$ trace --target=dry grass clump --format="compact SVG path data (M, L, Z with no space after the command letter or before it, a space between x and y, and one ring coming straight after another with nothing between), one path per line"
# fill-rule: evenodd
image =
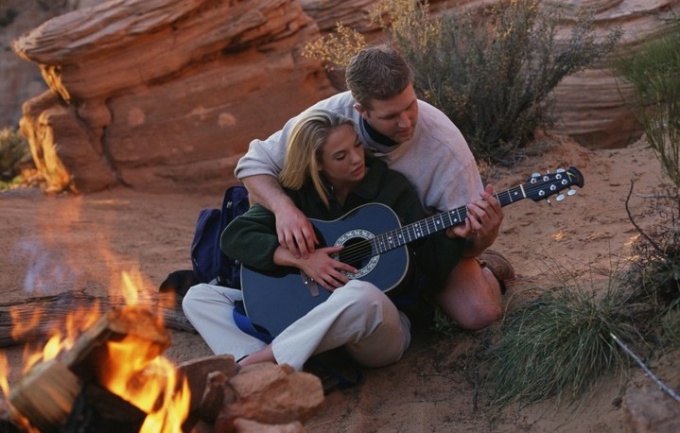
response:
M543 292L534 299L525 302L508 313L501 327L501 335L498 342L490 350L490 360L488 368L487 387L491 401L496 404L506 404L516 402L532 403L554 398L558 401L574 402L593 387L601 376L615 372L629 362L613 340L612 334L633 347L641 341L640 334L631 322L632 316L628 296L623 289L610 288L602 297L579 288L560 287Z

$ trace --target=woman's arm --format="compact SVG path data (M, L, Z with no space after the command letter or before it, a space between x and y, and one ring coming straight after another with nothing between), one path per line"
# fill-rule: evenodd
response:
M334 254L340 251L343 247L329 247L317 249L306 258L295 257L291 251L279 245L275 231L275 219L274 214L260 205L254 205L244 214L232 221L222 233L220 245L225 254L242 262L243 264L262 271L273 271L282 266L299 268L325 289L332 290L343 285L349 281L342 271L353 273L357 272L356 268L334 259Z

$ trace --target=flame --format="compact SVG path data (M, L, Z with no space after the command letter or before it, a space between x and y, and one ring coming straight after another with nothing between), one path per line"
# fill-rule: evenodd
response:
M123 284L122 293L127 305L139 305L139 294L136 283L133 280L132 276L127 272L123 272L122 276Z
M0 389L5 397L9 395L9 383L8 379L9 373L8 361L4 353L0 352Z
M129 335L119 341L108 341L104 360L100 364L98 378L100 384L116 395L134 405L147 414L140 433L182 433L181 426L188 416L191 396L187 380L179 374L171 362L159 353L166 347L137 336ZM78 308L70 312L61 324L53 326L48 330L48 340L41 349L26 347L24 353L24 374L38 363L52 360L72 347L80 334L102 318L99 301L85 308ZM137 287L144 287L144 279L138 271L121 273L122 284L119 288L118 300L122 294L126 307L121 308L124 314L128 314L127 308L131 306L129 314L133 314L142 300L147 300ZM18 339L39 328L46 312L37 308L29 318L24 316L25 323L21 323L19 311L11 311L13 323L13 337ZM0 390L9 397L9 371L7 359L0 352ZM157 317L163 317L160 313L162 305L158 305ZM159 325L164 328L162 320L158 320ZM115 299L116 294L110 293L111 297ZM133 315L129 320L136 321ZM174 299L167 301L174 304Z
M187 379L181 378L181 389L176 391L178 384L178 376L173 366L164 358L158 358L155 362L155 367L164 371L163 377L167 380L163 389L163 394L162 405L158 410L149 412L139 433L182 433L181 427L184 421L189 416L190 396L190 392Z
M186 378L179 380L178 375L172 363L162 356L154 356L157 349L153 343L135 336L128 336L120 341L107 343L108 353L107 361L101 368L100 382L109 390L147 413L146 419L139 433L181 433L181 425L189 414L190 394Z

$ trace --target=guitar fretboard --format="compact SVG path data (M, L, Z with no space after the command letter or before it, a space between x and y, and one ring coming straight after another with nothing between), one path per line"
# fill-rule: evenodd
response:
M367 241L371 244L372 255L379 254L386 252L435 233L457 225L463 224L467 217L467 206L462 206L455 209L437 214L408 225L402 227L379 235ZM526 198L522 186L516 186L493 196L499 201L501 206L505 206L522 199Z
M386 252L435 233L457 225L463 224L467 217L467 206L462 206L455 209L437 214L407 225L375 236L353 244L341 253L342 260L348 263L350 258L354 260L363 260ZM576 168L571 167L567 170L559 170L554 174L536 175L532 176L529 182L514 187L494 195L502 207L529 197L536 201L544 199L574 185L583 186L583 176Z

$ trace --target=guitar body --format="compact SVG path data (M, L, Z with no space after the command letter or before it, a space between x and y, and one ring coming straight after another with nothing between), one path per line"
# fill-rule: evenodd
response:
M338 219L330 221L310 220L315 227L320 246L345 245L338 260L351 264L360 271L357 275L347 275L352 279L358 279L372 283L385 292L394 288L406 277L409 266L409 254L405 245L385 252L372 254L367 258L355 260L351 251L356 250L357 243L401 227L398 217L388 206L376 203L371 203L359 207ZM297 268L282 268L275 272L257 271L242 265L241 277L244 305L247 315L254 324L263 328L273 336L277 335L292 323L323 302L327 300L331 293L319 286Z

